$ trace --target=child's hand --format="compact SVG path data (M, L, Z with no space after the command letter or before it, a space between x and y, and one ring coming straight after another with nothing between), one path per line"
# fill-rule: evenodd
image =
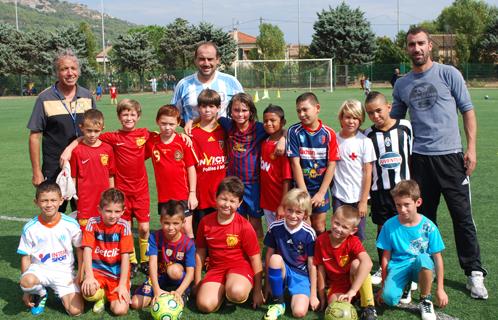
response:
M368 210L367 206L367 202L361 202L361 200L358 204L358 206L359 216L363 218L364 217L367 215L367 210Z
M184 304L182 296L179 292L175 291L170 291L169 293L174 295L177 302L178 303L183 306L184 306Z
M122 285L118 285L112 292L113 293L117 293L118 295L119 300L125 302L125 303L129 303L130 299L130 293L126 286Z
M153 305L161 295L168 294L168 292L161 289L159 289L158 292L155 292L154 290L154 296L152 300L151 305Z
M277 156L281 156L285 154L286 150L286 140L285 136L282 136L278 141L276 146L274 154Z
M324 205L325 203L324 194L320 193L322 192L317 192L312 198L312 206L315 207L320 207Z
M310 298L310 306L313 311L315 311L319 310L320 302L316 295L311 295Z
M265 301L263 294L261 290L254 290L253 295L253 303L252 307L255 309L264 303Z
M436 298L438 302L439 307L442 308L443 308L448 304L449 300L447 295L444 289L441 288L440 290L439 287L436 291Z
M183 133L179 133L179 134L183 141L187 146L187 147L192 148L193 143L192 142L191 138L187 134Z
M339 295L338 297L338 301L351 303L351 300L356 296L356 292L349 290L347 293Z
M198 201L196 197L196 193L194 192L189 192L188 201L188 209L190 210L194 210L198 205Z
M34 303L32 301L32 295L27 293L24 293L22 299L25 305L30 308L34 306Z
M72 152L71 149L67 148L66 148L61 155L59 161L60 168L64 168L65 163L69 161L70 161Z
M93 277L87 277L83 282L81 286L81 290L83 294L84 295L88 297L88 296L92 296L100 287L100 286L97 280Z

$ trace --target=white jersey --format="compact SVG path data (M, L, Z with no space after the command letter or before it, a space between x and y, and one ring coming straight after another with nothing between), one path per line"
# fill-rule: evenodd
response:
M217 91L221 98L221 107L218 116L222 117L226 117L226 111L228 104L233 96L238 93L243 92L243 88L237 79L231 75L216 71L213 80L207 83L202 83L198 80L197 73L195 73L182 79L177 85L171 101L171 104L175 105L180 111L181 116L184 121L193 120L199 117L198 111L197 100L198 96L203 89L211 89Z
M81 243L82 235L80 227L76 220L61 213L59 222L52 226L48 226L42 222L39 216L35 217L24 225L17 253L21 255L29 255L31 258L31 263L39 265L44 269L55 271L72 272L74 263L73 247L80 247Z
M372 141L361 132L357 132L357 134L353 137L345 139L338 132L337 138L340 155L340 160L336 162L336 167L333 180L332 193L334 197L346 203L355 203L359 201L363 176L363 165L375 161L376 157Z

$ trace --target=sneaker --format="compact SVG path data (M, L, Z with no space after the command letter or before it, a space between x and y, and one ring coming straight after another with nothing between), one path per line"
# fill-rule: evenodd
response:
M140 271L148 277L149 275L149 263L147 262L141 262L140 265Z
M137 274L139 270L139 265L136 263L131 263L130 266L130 277L131 279L135 278L135 277Z
M376 310L374 306L366 306L368 307L362 308L362 309L360 317L360 320L373 320L377 319L377 315Z
M471 294L471 297L477 299L484 299L484 300L488 299L488 293L486 288L484 285L484 276L482 272L480 271L472 271L470 276L468 276L466 287L466 288L470 290Z
M106 298L104 294L104 297L101 299L95 302L95 303L92 309L93 312L99 314L97 313L101 313L105 311Z
M285 313L285 303L281 303L283 304L274 304L270 305L264 317L264 320L275 320Z
M33 295L32 298L32 302L35 304L33 305L35 306L31 307L31 311L32 315L38 315L44 312L46 302L48 297L48 293L43 296L37 295Z
M428 300L429 299L425 299L420 302L420 303L419 307L421 312L421 319L424 320L436 320L437 318L434 309L432 301Z
M404 290L399 302L401 304L410 304L412 300L411 295L411 284L407 284L409 285L405 286Z
M417 282L413 282L412 280L411 285L410 291L411 289L411 291L415 291L418 290L418 286Z
M371 276L371 281L373 285L379 285L382 281L382 269L379 267L375 273Z

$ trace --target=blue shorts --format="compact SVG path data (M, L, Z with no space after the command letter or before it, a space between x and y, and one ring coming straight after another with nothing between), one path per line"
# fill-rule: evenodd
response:
M174 280L170 279L167 275L162 274L158 276L158 280L160 288L166 291L172 291L176 290L183 280L185 276L185 272L183 272L183 277L179 280ZM154 294L152 284L149 277L145 282L135 290L134 295L140 295L153 298ZM189 291L187 289L186 293Z
M239 206L238 211L241 214L246 217L248 216L256 218L260 218L264 215L260 207L260 186L258 182L253 184L244 184L244 194L242 204Z
M419 273L422 269L422 268L434 271L434 262L431 256L426 253L418 255L413 261L405 262L405 261L395 264L389 263L387 275L385 282L382 296L385 303L390 306L395 306L398 304L403 292L405 286L410 282L418 282Z
M329 190L328 189L324 197L324 204L321 206L312 208L312 214L319 214L326 213L330 210L331 206L331 203ZM318 191L319 190L308 190L309 193L312 198Z
M304 275L300 273L294 271L285 263L286 276L284 280L284 284L288 289L291 296L299 294L303 294L309 297L310 295L310 280L308 275Z

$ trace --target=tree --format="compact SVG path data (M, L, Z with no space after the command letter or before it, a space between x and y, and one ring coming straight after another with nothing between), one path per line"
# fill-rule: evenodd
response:
M151 43L149 42L147 34L144 32L134 32L136 33L127 34L119 36L113 47L112 54L112 61L117 64L122 71L129 71L136 72L139 76L141 89L143 92L144 86L144 80L145 72L151 70L157 63Z
M468 62L478 62L480 57L479 48L486 29L498 15L498 7L492 6L481 0L455 0L451 6L444 8L436 20L440 31L457 33L457 56L462 57L468 56Z
M224 31L220 28L216 28L213 24L202 22L195 29L195 37L196 43L203 41L212 41L217 45L220 56L221 63L222 67L228 68L232 64L235 59L236 55L237 45L235 41L230 34Z
M278 26L267 23L263 23L259 25L259 36L257 37L256 44L261 54L261 59L285 59L285 47L286 45L283 33Z
M140 27L130 29L127 33L133 33L142 32L146 33L148 39L152 46L154 50L154 55L158 61L163 61L167 59L167 56L163 50L162 50L160 45L165 35L166 28L161 26L153 25L148 26Z
M370 27L370 23L366 19L363 12L358 8L353 10L343 1L337 8L333 9L329 6L329 10L324 10L320 13L317 13L318 18L313 27L314 31L310 48L310 52L315 56L319 58L335 58L336 63L345 64L359 64L371 62L374 58L374 53L376 49L375 40L375 36Z
M386 37L377 37L376 42L377 49L375 52L375 60L374 58L375 63L384 64L398 64L404 62L409 62L409 60L405 50L398 47L390 38Z
M487 28L483 36L483 38L480 44L480 60L484 62L490 63L494 63L498 61L498 16Z
M194 32L195 28L185 19L178 18L165 27L164 35L159 43L159 48L165 54L160 61L167 69L175 70L176 69L186 69L192 65L192 59L194 46L196 41Z

